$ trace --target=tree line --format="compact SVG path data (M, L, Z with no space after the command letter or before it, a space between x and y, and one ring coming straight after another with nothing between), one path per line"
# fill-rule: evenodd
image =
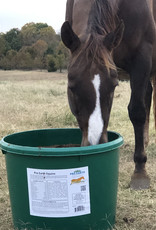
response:
M40 69L46 69L50 72L53 72L57 70L61 72L63 68L67 68L67 64L69 59L69 52L62 42L59 34L56 34L53 28L45 23L27 23L20 30L16 28L12 29L6 33L0 33L0 69L6 70L19 69L25 70Z

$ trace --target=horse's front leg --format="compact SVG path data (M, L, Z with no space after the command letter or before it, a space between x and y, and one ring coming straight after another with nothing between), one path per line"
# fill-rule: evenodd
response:
M147 159L147 157L145 153L145 130L147 129L146 125L147 125L149 113L150 105L150 96L147 96L149 89L149 77L151 69L151 58L149 50L147 55L144 54L145 49L143 46L143 50L134 58L130 76L131 88L131 97L130 102L128 107L129 115L129 116L134 128L135 138L135 150L134 154L135 170L133 176L132 174L131 183L131 188L136 189L144 189L149 188L150 184L150 180L146 172L146 168L145 167Z
M134 154L135 170L133 175L132 175L130 187L134 189L141 189L148 188L149 186L150 181L148 175L147 176L145 165L146 165L147 157L145 153L144 136L144 130L146 119L146 110L144 105L143 100L136 100L135 97L131 96L131 100L129 106L128 105L129 112L129 116L134 128L135 138L135 149Z
M146 92L145 100L146 112L146 120L144 128L144 139L145 147L147 147L149 142L149 124L150 116L150 112L152 97L152 93L153 89L152 86L151 81L149 81Z

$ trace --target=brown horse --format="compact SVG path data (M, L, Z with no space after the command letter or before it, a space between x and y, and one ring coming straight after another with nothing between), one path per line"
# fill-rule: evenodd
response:
M71 58L68 70L68 97L71 110L76 117L83 134L82 143L83 146L97 144L107 142L107 130L115 87L118 85L118 76L116 66L126 71L130 75L131 95L130 102L128 106L129 116L134 128L135 138L135 150L134 154L135 170L131 182L131 187L136 189L149 188L150 180L146 172L145 166L147 159L145 152L145 146L148 142L148 136L149 116L151 104L152 87L150 77L154 75L156 71L156 34L155 24L153 14L153 9L156 5L156 1L148 0L67 0L66 17L66 22L62 25L61 32L62 40L66 46L71 50ZM156 86L156 80L154 86Z

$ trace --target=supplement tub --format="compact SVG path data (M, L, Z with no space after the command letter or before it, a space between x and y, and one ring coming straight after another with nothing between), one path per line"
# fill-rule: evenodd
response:
M35 130L17 133L4 137L0 143L0 147L5 156L8 181L13 220L15 229L36 230L46 229L50 230L105 230L111 229L115 223L118 180L119 148L123 143L123 139L117 132L108 132L108 143L93 146L83 147L61 147L68 144L76 145L81 143L81 131L78 129L46 129L44 130Z

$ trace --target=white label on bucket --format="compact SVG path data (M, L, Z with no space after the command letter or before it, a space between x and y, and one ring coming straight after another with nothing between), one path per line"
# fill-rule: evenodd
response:
M89 180L88 167L84 167L80 168L67 169L55 170L48 170L27 168L28 190L29 195L29 199L30 215L42 217L68 217L79 216L83 215L90 214L90 199L89 184Z

